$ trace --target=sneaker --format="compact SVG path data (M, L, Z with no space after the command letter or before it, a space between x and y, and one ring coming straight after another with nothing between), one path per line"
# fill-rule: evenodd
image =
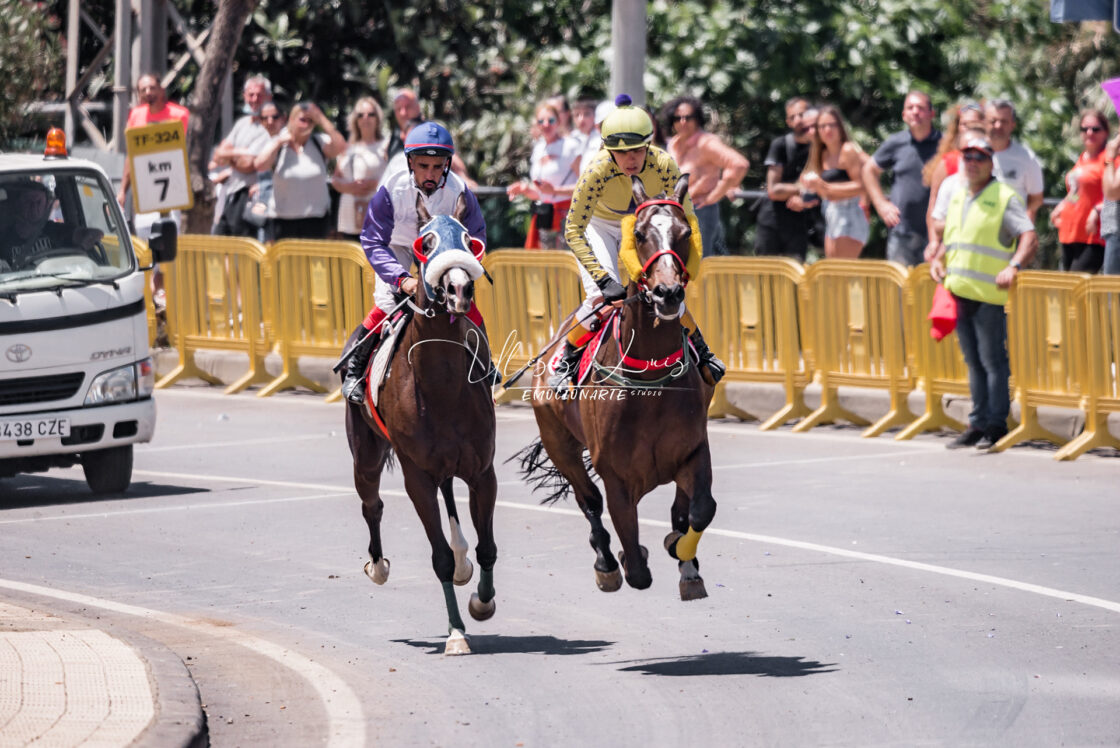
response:
M984 432L979 429L970 426L956 438L945 446L949 449L957 449L976 446L984 437Z
M982 438L975 445L977 449L983 450L987 450L991 448L1008 433L1007 428L1003 428L986 432Z

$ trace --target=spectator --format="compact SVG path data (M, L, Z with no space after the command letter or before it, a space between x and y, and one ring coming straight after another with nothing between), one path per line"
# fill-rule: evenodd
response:
M536 112L536 128L541 136L535 143L531 154L529 179L513 183L506 190L510 199L523 195L533 201L528 235L524 246L530 249L566 249L560 235L571 201L571 196L580 172L581 145L579 139L560 136L558 110L546 101L538 106Z
M933 205L928 221L929 241L923 257L928 261L944 252L943 241L945 222L951 197L965 183L963 172L956 168L953 173L941 180L937 193L930 195ZM953 150L960 156L960 150L969 140L977 138L987 139L987 132L983 120L976 122L961 130L957 138L957 147Z
M1105 150L1105 165L1102 183L1102 188L1104 200L1101 213L1101 234L1105 241L1105 246L1102 273L1112 275L1120 275L1120 169L1117 168L1116 161L1120 151L1120 134L1108 143Z
M408 170L408 160L406 154L401 150L389 158L389 160L382 174L381 183L386 183L394 175L398 172ZM426 121L418 117L406 122L401 128L400 133L405 139L413 128L417 127Z
M344 238L355 241L359 240L369 201L376 191L386 166L388 143L382 133L382 109L372 97L364 97L356 103L348 118L349 144L344 154L338 161L332 184L341 195L339 202L338 231Z
M1014 188L1025 204L1028 215L1033 223L1039 208L1043 203L1043 176L1041 164L1032 150L1011 137L1016 125L1016 113L1013 103L1004 99L993 99L986 104L985 113L989 141L993 148L994 177Z
M825 106L819 111L816 129L805 170L800 180L803 187L809 193L820 196L825 223L824 249L826 258L857 259L869 236L869 223L861 203L865 193L861 180L862 168L867 156L860 146L850 139L841 112L835 106Z
M693 97L679 97L670 101L661 111L666 130L674 133L666 148L683 173L690 173L689 190L701 231L704 257L728 254L720 214L719 202L740 185L749 167L749 160L723 142L718 136L705 130L706 118L701 102Z
M921 264L928 240L926 219L931 189L922 182L922 168L936 154L942 135L932 126L934 111L929 95L920 91L911 91L904 100L903 119L908 129L889 136L863 167L862 179L871 201L879 215L890 229L887 245L887 259L908 266ZM884 195L880 179L885 170L893 171L893 183L889 199Z
M270 137L260 118L261 107L272 100L271 85L267 78L257 75L246 80L243 87L244 116L238 119L215 151L212 164L218 168L229 166L233 168L225 184L221 216L213 230L214 234L232 236L256 237L258 228L244 220L245 207L255 192L257 183L256 155L269 143Z
M547 99L546 103L550 104L557 111L559 130L560 134L565 137L571 132L572 116L567 98L563 93L558 93Z
M1013 188L995 179L992 160L993 149L987 140L973 136L962 147L964 183L955 190L949 206L945 233L946 255L940 254L931 261L930 272L956 299L958 340L969 371L969 385L972 404L968 428L946 447L953 449L965 447L990 448L1006 435L1010 399L1005 306L1010 288L1022 266L1030 261L1037 247L1037 236L1023 204Z
M273 175L270 169L257 172L257 183L249 189L252 197L247 204L251 215L245 219L257 228L257 239L263 242L268 240L268 221L275 217L275 210L273 192ZM285 127L287 120L277 104L272 100L262 105L260 111L261 122L271 137L278 137Z
M594 118L594 128L588 138L580 162L581 175L586 169L601 148L602 142L600 131L601 125L607 116L614 110L615 106L612 101L602 101L595 107Z
M275 217L270 223L269 238L274 241L289 238L325 239L329 233L330 199L328 188L328 161L346 150L346 140L315 104L305 102L296 105L290 112L288 124L284 131L272 140L254 160L257 171L271 170L273 174L273 196ZM315 134L316 127L322 129L324 133Z
M804 199L798 180L808 160L810 144L815 132L817 111L810 108L808 100L801 96L788 100L785 106L786 124L792 131L771 141L765 164L767 168L766 181L768 199L763 200L759 211L756 239L756 255L784 255L802 262L806 259L809 231L820 199Z
M977 125L986 127L983 107L978 103L969 101L950 108L947 131L943 134L936 156L926 163L922 171L923 184L929 185L930 191L926 222L930 245L933 245L933 237L929 232L932 228L932 213L942 184L946 178L959 172L959 142L966 131ZM928 245L925 260L930 258Z
M569 137L575 139L579 146L581 154L585 151L592 137L597 135L595 116L596 103L593 99L581 98L576 103L572 110L574 127Z
M1090 109L1082 112L1080 119L1080 136L1085 149L1066 177L1067 195L1051 212L1051 221L1058 229L1061 248L1061 269L1076 272L1097 273L1103 265L1104 243L1099 230L1099 220L1103 199L1103 176L1106 159L1105 148L1110 132L1109 124L1105 115L1098 110Z

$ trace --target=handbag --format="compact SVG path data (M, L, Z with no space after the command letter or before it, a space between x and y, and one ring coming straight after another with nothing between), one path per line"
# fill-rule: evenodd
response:
M273 192L272 172L259 172L258 177L258 190L256 196L252 198L245 204L242 217L245 222L257 228L263 228L274 213L272 200Z
M931 322L930 336L938 342L954 331L957 323L957 303L954 295L939 283L934 292L931 309L927 317Z
M537 225L539 229L551 230L553 225L554 215L554 207L552 203L548 203L535 201L531 204L530 213L537 217Z

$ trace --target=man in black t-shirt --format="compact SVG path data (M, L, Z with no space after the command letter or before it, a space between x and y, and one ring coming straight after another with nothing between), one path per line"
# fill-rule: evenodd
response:
M798 180L808 160L810 146L815 132L817 112L805 98L797 97L786 103L786 121L792 131L772 141L766 158L768 199L763 200L759 211L756 238L756 255L783 255L802 262L806 259L809 231L819 211L819 198L803 195Z

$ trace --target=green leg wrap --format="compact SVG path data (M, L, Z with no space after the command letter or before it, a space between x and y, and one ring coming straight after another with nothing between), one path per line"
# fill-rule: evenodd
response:
M449 582L442 583L443 590L449 618L449 635L453 628L465 633L465 627L459 611L453 582Z
M489 569L482 569L480 573L480 578L477 593L481 602L486 603L490 602L494 597L496 593L493 583L493 568Z

